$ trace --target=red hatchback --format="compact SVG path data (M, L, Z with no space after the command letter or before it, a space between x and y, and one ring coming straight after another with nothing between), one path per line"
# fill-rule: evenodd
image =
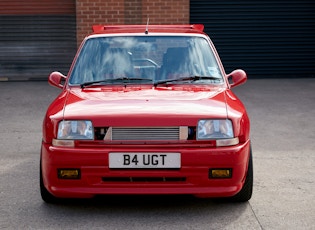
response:
M55 71L49 77L49 83L61 89L61 92L48 108L43 123L43 134L40 163L40 188L43 201L53 202L61 198L87 198L104 194L190 194L200 197L229 197L236 201L247 201L252 197L253 171L249 131L250 127L248 115L242 103L230 89L243 83L247 80L245 71L239 70L226 74L214 46L209 38L203 31L203 25L116 25L114 26L93 26L94 33L86 38L81 45L67 76Z

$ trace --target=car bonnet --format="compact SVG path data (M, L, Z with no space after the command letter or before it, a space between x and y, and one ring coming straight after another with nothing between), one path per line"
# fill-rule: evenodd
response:
M182 116L180 115L226 118L227 114L226 109L225 92L225 88L220 87L206 88L199 87L198 89L194 88L183 88L175 90L163 87L159 88L150 87L144 88L134 87L120 87L110 88L94 87L87 89L73 88L69 90L63 113L65 119L93 119L93 117L126 117L139 115L144 116L152 115L159 116Z

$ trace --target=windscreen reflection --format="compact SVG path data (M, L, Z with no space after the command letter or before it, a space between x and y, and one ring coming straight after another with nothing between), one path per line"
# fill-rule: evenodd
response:
M214 55L206 39L201 37L175 36L126 36L122 37L100 37L88 39L83 47L70 75L70 84L80 84L88 82L119 78L138 78L149 79L155 81L193 76L211 76L221 78L222 76Z

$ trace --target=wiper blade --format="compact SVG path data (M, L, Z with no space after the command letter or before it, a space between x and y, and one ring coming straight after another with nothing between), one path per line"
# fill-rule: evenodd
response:
M154 83L155 88L157 85L169 83L175 82L186 81L190 81L194 82L192 81L205 80L212 80L221 81L222 79L221 77L207 76L188 76L190 77L186 77L175 79L171 79L158 81Z
M125 84L132 83L151 82L152 82L152 79L146 78L130 78L125 77L121 78L105 79L102 80L86 82L81 84L80 85L82 89L86 87L87 86L93 85L101 83L108 83L112 84L117 83L121 83Z
M82 89L86 87L87 86L96 84L101 83L111 82L113 79L102 79L104 80L93 81L85 82L81 84L80 85L80 86Z

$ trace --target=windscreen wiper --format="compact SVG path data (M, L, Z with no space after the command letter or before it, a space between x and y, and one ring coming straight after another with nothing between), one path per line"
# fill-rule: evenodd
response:
M112 84L116 84L120 83L125 84L131 84L147 82L152 82L152 79L146 78L130 78L125 77L121 78L106 79L95 81L85 82L81 84L80 85L82 89L86 87L87 86L94 85L102 83Z
M158 86L157 85L169 83L175 82L188 81L195 82L193 81L204 80L209 80L222 81L222 79L221 77L207 76L189 76L191 77L186 77L175 79L170 79L158 81L154 82L154 87Z

